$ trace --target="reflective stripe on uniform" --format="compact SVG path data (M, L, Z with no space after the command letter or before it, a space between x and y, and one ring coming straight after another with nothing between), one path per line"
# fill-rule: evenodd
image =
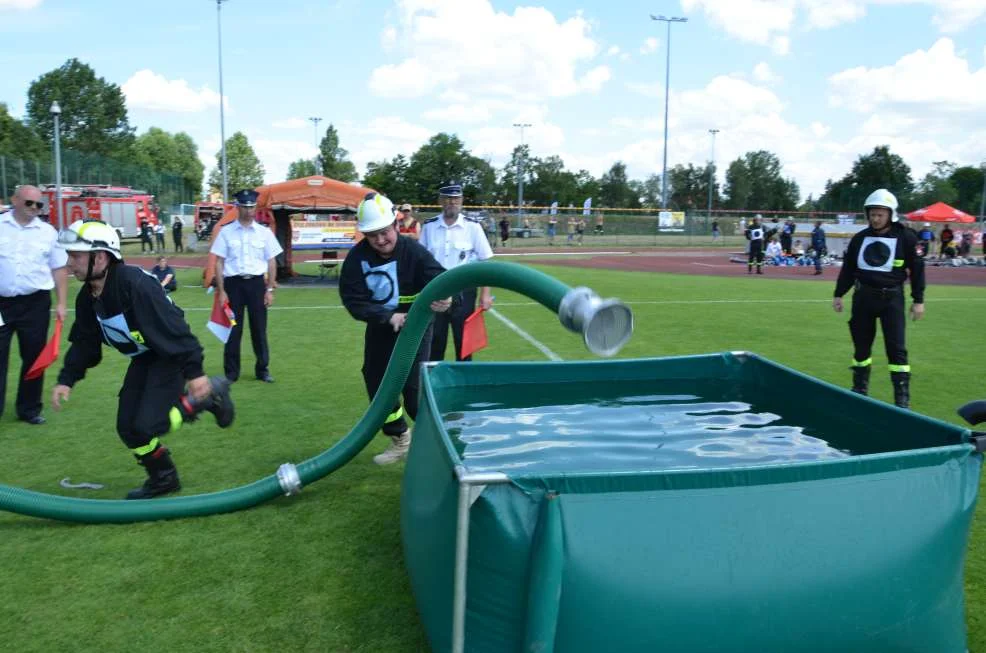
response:
M146 456L151 453L160 445L159 438L154 437L147 445L130 449L134 454L140 457Z
M893 267L897 268L899 267L903 267L905 263L904 259L895 259L893 263Z
M388 415L385 420L385 424L390 423L402 418L404 411L401 405L397 410Z
M398 299L399 303L403 304L404 303L412 303L416 300L420 293L412 295L400 295Z
M867 367L871 366L872 362L872 358L869 358L862 361L857 361L853 358L851 366L854 367Z
M182 425L184 420L181 411L176 407L172 407L169 413L169 418L170 426L169 433L172 433L178 430Z
M911 368L909 364L899 365L889 364L888 368L890 372L910 372Z

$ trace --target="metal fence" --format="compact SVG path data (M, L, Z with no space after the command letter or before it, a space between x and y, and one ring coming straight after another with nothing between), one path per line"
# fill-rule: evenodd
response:
M199 199L202 191L189 186L182 176L157 171L151 168L92 154L86 154L64 149L61 154L62 164L62 186L102 184L127 187L142 190L154 195L158 204L164 208L186 202L193 202ZM0 196L6 201L18 185L27 184L35 185L54 184L55 176L54 165L51 160L28 160L0 155Z

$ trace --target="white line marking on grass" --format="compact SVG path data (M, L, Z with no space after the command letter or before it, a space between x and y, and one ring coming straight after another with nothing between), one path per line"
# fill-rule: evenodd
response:
M551 350L497 311L491 308L488 312L502 322L509 328L544 354L549 359L553 361L562 361L563 359Z
M620 251L575 251L571 252L496 252L495 257L509 257L532 256L536 257L545 256L574 256L623 255L630 255L634 252Z

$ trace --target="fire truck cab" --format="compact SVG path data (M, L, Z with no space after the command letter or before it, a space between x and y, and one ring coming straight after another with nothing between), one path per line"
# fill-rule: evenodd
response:
M74 221L82 219L98 219L114 227L122 239L140 237L141 222L146 220L152 227L158 223L157 209L153 196L144 191L123 187L104 185L86 185L62 186L61 192L62 196L61 206L57 206L55 185L47 185L40 188L50 208L48 222L57 229L67 228Z

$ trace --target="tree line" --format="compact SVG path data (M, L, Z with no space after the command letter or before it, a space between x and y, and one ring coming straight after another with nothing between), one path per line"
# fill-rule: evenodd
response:
M329 124L320 142L316 158L293 161L286 172L287 180L318 174L347 182L358 182L387 194L398 203L433 204L442 181L457 180L463 184L466 204L513 206L518 202L518 179L522 175L525 205L579 207L590 196L594 207L662 209L662 178L657 173L640 180L629 178L625 163L617 160L598 178L585 169L570 170L558 155L534 156L527 145L515 147L509 159L501 168L470 152L458 135L438 132L412 154L371 162L360 178L333 124ZM181 182L173 197L158 197L161 204L199 200L205 180L212 191L222 191L221 149L206 181L195 142L186 132L170 133L154 126L138 136L130 123L121 87L97 76L91 67L74 58L30 83L24 121L13 118L0 102L0 155L50 163L54 125L49 108L56 99L61 106L60 129L62 148L83 155L83 161L111 160L141 171L152 187L155 175L176 178ZM941 200L971 214L978 214L983 190L983 169L940 160L925 177L915 182L909 166L885 144L859 156L845 176L828 181L821 196L802 199L798 184L784 173L779 156L766 150L751 150L727 164L721 182L714 180L712 165L676 164L668 170L668 206L673 210L700 211L707 209L711 189L713 209L780 211L859 211L867 193L882 186L893 191L907 211ZM230 190L264 184L265 170L244 133L236 132L226 140L228 185Z

